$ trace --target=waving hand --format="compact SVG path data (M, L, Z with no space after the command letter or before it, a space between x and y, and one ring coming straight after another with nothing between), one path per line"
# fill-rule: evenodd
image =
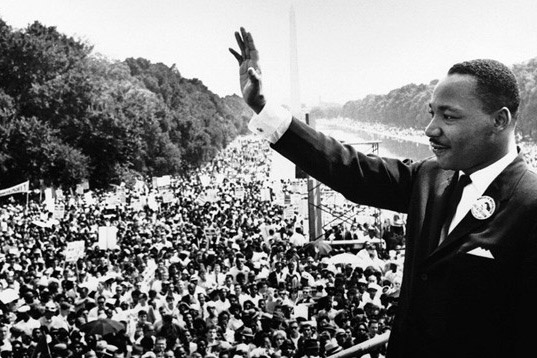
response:
M239 63L240 84L243 97L246 103L257 113L261 111L265 105L266 101L262 91L261 71L259 65L259 55L252 38L251 34L241 27L239 32L235 32L235 36L241 53L239 53L230 47L229 50L237 60Z

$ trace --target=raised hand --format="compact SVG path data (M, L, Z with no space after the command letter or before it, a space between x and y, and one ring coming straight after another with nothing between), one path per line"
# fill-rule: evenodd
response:
M235 36L241 52L240 54L231 48L229 50L237 60L239 63L240 84L243 98L248 105L257 113L261 112L261 111L265 105L266 101L262 91L261 71L259 65L259 55L257 51L251 34L241 27L239 32L235 32Z

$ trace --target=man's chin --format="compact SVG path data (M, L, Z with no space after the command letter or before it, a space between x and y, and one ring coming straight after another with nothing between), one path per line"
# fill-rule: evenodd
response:
M440 156L436 155L436 160L440 168L446 170L457 170L457 165L447 158L445 157L447 156Z

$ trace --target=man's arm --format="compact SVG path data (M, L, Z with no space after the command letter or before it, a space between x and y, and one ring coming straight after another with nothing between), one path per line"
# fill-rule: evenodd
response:
M258 114L249 123L250 130L270 141L274 149L308 173L328 186L341 193L348 199L358 203L376 206L402 212L406 212L411 189L412 168L406 163L395 160L386 160L376 157L368 157L348 146L344 146L337 141L320 133L292 118L289 112L277 109L269 104L262 92L262 80L259 65L259 55L250 32L242 28L235 35L241 53L229 48L239 64L240 84L244 101Z

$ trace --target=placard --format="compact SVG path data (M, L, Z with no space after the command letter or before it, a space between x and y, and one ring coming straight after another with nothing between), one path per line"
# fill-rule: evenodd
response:
M75 262L79 259L85 257L85 244L83 240L78 240L80 241L69 242L68 241L67 246L64 252L66 262Z

